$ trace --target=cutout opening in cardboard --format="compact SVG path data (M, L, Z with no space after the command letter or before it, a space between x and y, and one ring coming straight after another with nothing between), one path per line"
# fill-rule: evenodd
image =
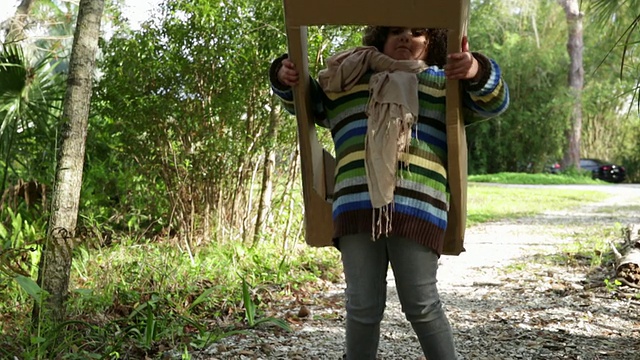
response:
M294 100L297 120L302 172L303 194L305 205L305 241L312 246L333 246L333 223L330 199L332 183L330 179L335 168L326 149L319 143L312 112L310 108L309 85L309 68L307 26L316 25L371 25L417 27L448 28L447 52L459 52L462 37L466 32L469 14L469 0L398 0L391 2L387 0L284 0L286 25L290 57L300 72L300 84L294 88ZM447 81L446 105L448 156L448 173L450 193L450 205L443 255L457 255L464 251L463 243L466 225L467 151L466 136L460 107L461 99L459 81Z

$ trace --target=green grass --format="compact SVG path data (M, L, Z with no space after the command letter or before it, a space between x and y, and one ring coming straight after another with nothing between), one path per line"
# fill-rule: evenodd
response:
M578 184L605 184L605 182L598 180L593 180L590 175L578 173L553 174L543 173L538 174L516 173L507 172L507 173L488 174L480 175L469 175L469 182L483 182L507 184L526 184L547 185Z
M468 187L467 211L468 215L467 225L471 226L490 221L496 221L502 219L512 219L535 215L547 211L568 209L589 203L603 200L607 198L608 194L598 191L589 191L573 189L543 188L529 188L501 187L478 183L470 183Z
M558 247L558 251L553 254L540 256L536 259L536 263L555 266L578 266L585 267L590 270L613 264L615 259L610 244L618 244L623 236L623 224L616 224L611 226L586 226L569 234L564 234L568 241L567 243Z
M307 247L300 240L284 249L280 235L275 232L253 248L233 240L208 243L193 249L193 258L180 249L183 244L167 241L155 241L119 236L110 247L80 247L76 249L72 270L68 306L69 322L58 328L43 328L37 335L29 332L31 297L6 273L0 272L0 358L45 359L49 353L61 353L67 359L106 358L158 358L164 349L193 349L206 347L218 339L235 333L249 330L254 326L272 326L273 331L285 331L275 323L263 320L272 316L272 309L308 299L330 282L341 281L341 266L339 253L332 248L319 249ZM500 187L474 182L469 184L468 199L469 227L483 222L534 215L549 210L572 208L607 197L601 192L563 189ZM491 176L488 181L541 183L547 176L499 174ZM475 175L471 180L480 181Z
M600 213L612 214L621 213L632 213L630 214L637 213L635 214L640 213L640 204L637 205L617 206L612 206L602 207L598 209L599 214Z

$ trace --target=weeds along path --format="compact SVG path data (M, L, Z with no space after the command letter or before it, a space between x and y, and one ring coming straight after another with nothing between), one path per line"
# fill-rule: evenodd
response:
M610 263L598 267L590 264L603 254L585 249L577 255L564 251L566 245L588 237L589 232L619 224L640 223L640 187L617 185L594 188L612 194L606 201L570 211L551 212L528 218L485 224L468 229L465 242L466 252L457 257L443 256L440 261L439 278L440 293L453 329L461 359L473 360L552 359L594 359L640 360L640 296L636 290L613 285L607 286L604 280L614 273ZM312 298L303 305L310 310L310 315L293 321L295 332L289 333L270 328L257 329L249 334L232 336L203 351L191 355L197 359L340 359L343 353L344 321L343 285L332 285L328 291ZM400 309L391 271L388 278L388 302L382 326L379 359L415 360L421 355L418 343ZM298 313L300 302L284 303L275 316ZM621 234L611 234L613 242Z

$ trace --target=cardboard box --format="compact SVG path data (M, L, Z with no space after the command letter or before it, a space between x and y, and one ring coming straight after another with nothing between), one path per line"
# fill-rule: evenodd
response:
M294 88L294 98L297 117L302 174L303 195L305 206L305 235L307 244L314 246L332 246L333 229L330 199L332 193L335 162L332 157L321 145L318 140L310 104L307 40L307 26L328 25L370 25L439 28L448 28L448 53L459 52L462 36L466 33L469 15L469 0L284 0L285 17L290 57L300 72L300 84ZM461 90L459 81L447 81L446 120L448 151L448 177L451 196L447 230L445 236L444 255L459 255L464 249L464 237L466 225L467 169L467 144L461 108Z

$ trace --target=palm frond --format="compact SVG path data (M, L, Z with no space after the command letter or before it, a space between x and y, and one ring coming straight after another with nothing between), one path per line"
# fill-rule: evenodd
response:
M599 19L606 19L611 17L621 7L621 3L623 3L627 0L592 0L588 3L590 12L594 15Z
M4 45L0 51L0 96L7 95L16 96L20 97L27 84L27 64L21 46L13 44L11 45Z
M8 173L15 173L29 171L38 163L38 154L49 153L55 146L56 130L60 117L65 87L65 75L56 71L57 61L50 55L35 57L24 53L18 45L0 45L0 157L5 165L0 170L0 182L7 177Z
M625 65L626 58L630 47L635 45L639 42L633 38L634 33L638 31L638 25L640 25L640 0L588 0L588 10L595 20L598 23L606 28L611 28L620 33L615 43L598 66L602 65L608 56L619 49L621 49L621 54L620 75L622 78ZM631 15L630 23L623 23L623 19L629 19Z

